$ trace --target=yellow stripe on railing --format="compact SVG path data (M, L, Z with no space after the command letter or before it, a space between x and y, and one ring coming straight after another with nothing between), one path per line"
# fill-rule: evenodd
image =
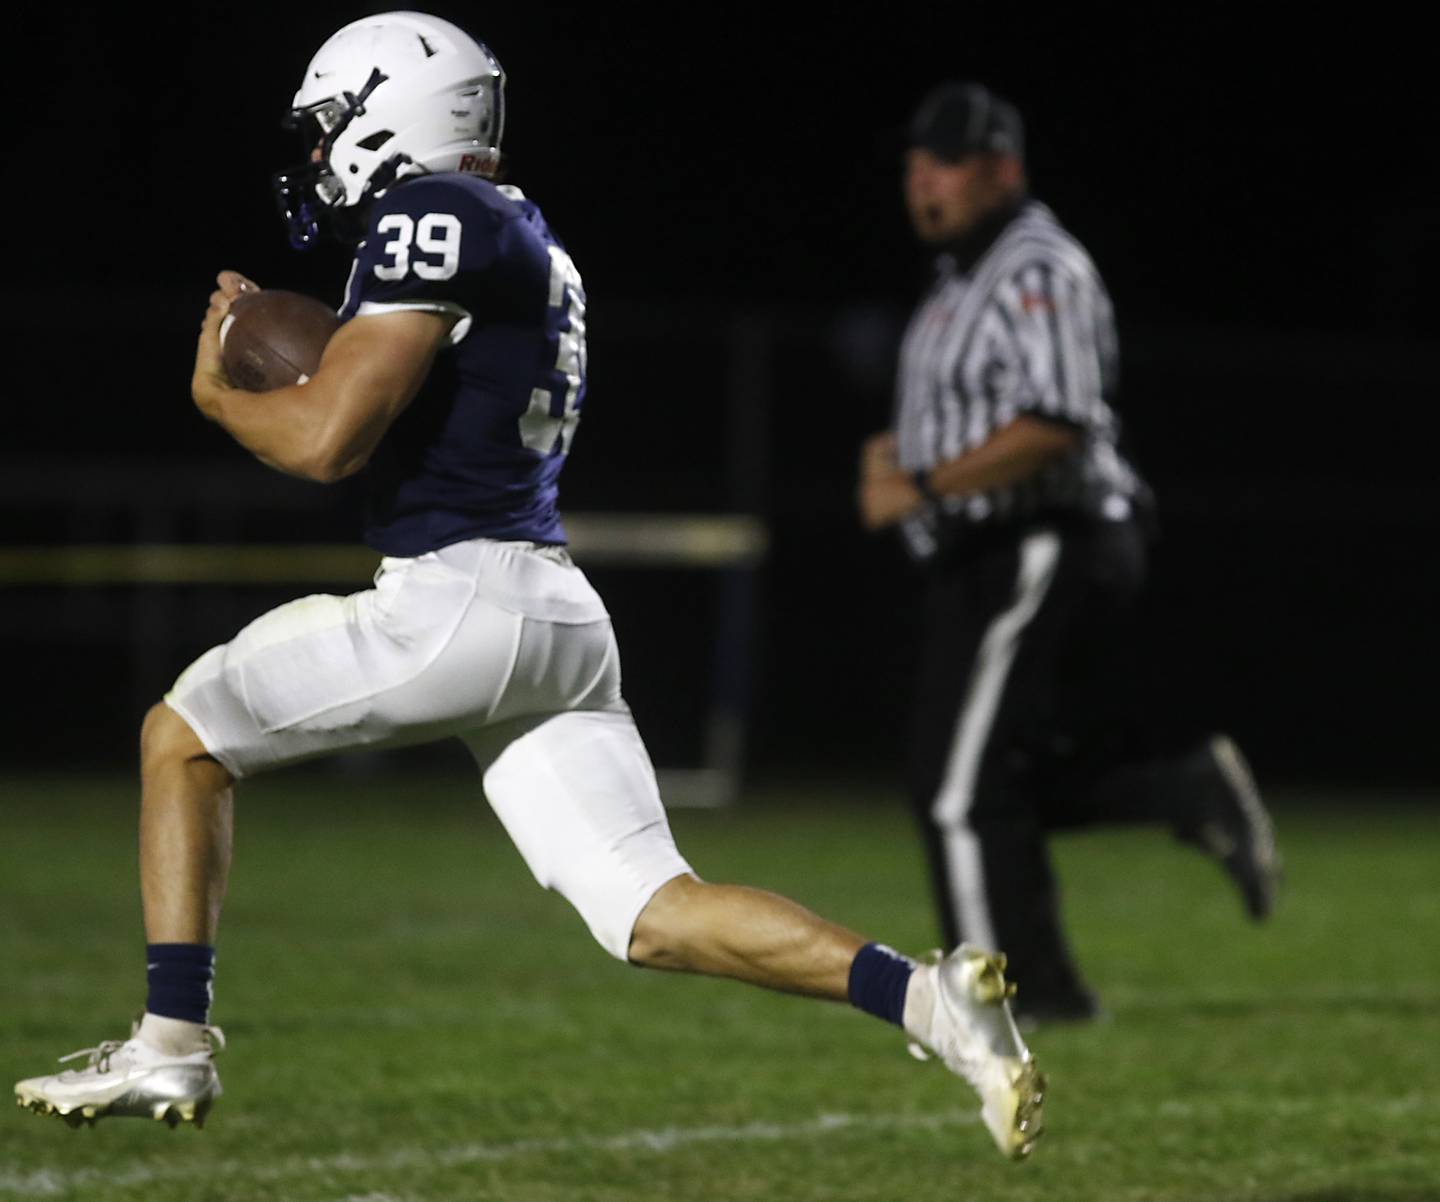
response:
M216 544L78 544L46 547L0 547L0 585L58 585L62 586L327 583L369 580L378 565L379 554L362 546L331 544L220 545ZM580 565L703 568L754 567L768 550L768 533L759 519L745 516L610 514L577 514L564 519L572 553Z

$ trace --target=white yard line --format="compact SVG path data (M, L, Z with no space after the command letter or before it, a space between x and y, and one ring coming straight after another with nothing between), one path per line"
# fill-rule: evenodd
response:
M31 1172L0 1169L0 1200L52 1197L74 1188L130 1186L202 1178L271 1182L326 1173L369 1174L502 1161L529 1156L565 1155L580 1152L642 1152L665 1154L693 1144L779 1142L823 1137L846 1132L938 1129L977 1121L974 1113L942 1112L928 1115L881 1115L823 1114L805 1122L792 1124L762 1123L639 1130L606 1136L529 1139L503 1143L463 1145L441 1149L415 1147L392 1149L383 1155L344 1154L326 1157L290 1157L267 1163L223 1162L204 1164L169 1163L151 1166L36 1170Z
M498 1162L532 1156L561 1156L584 1152L637 1152L663 1155L698 1144L800 1141L842 1134L944 1129L976 1122L978 1115L969 1111L951 1111L922 1115L822 1114L801 1123L767 1123L645 1129L604 1136L533 1139L435 1149L416 1146L390 1150L382 1155L347 1154L315 1157L292 1156L268 1162L231 1161L203 1164L169 1163L128 1167L22 1170L0 1168L0 1202L52 1197L76 1189L131 1186L199 1179L270 1183L325 1174L370 1174ZM1371 1114L1398 1119L1440 1111L1440 1099L1419 1093L1388 1099L1340 1099L1333 1095L1301 1097L1231 1096L1211 1104L1174 1100L1115 1107L1112 1113L1118 1119L1160 1115L1168 1119L1194 1119L1213 1112L1247 1109L1272 1117L1299 1117L1362 1104ZM346 1202L377 1202L388 1194L350 1195Z

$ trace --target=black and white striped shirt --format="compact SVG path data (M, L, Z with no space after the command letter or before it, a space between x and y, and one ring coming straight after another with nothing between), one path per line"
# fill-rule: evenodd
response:
M950 255L940 258L938 279L912 316L901 348L894 421L900 466L911 471L931 468L980 445L1002 427L1027 414L1071 424L1085 433L1080 445L1026 481L983 493L943 498L901 524L911 556L925 561L968 528L1014 523L1048 513L1080 513L1111 521L1126 518L1144 485L1116 449L1118 422L1110 406L1117 383L1118 357L1113 312L1107 292L1089 255L1042 203L1027 200L974 263L963 269Z

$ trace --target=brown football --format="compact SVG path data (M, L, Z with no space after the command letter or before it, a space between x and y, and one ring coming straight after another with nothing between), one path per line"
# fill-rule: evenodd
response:
M251 391L266 391L305 381L317 370L324 348L340 323L336 313L321 301L306 295L282 290L259 290L242 294L234 299L220 329L223 366L233 385Z

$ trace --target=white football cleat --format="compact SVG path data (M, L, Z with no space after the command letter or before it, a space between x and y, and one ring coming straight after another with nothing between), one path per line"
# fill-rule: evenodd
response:
M143 1117L166 1122L173 1128L180 1122L192 1122L199 1128L222 1088L212 1060L215 1051L224 1047L224 1034L217 1026L204 1029L217 1046L181 1056L166 1055L139 1039L133 1029L129 1041L111 1040L61 1058L62 1062L84 1056L88 1058L85 1067L21 1081L15 1085L16 1104L42 1115L57 1115L74 1128L107 1116Z
M925 982L911 981L931 990L934 998L927 1029L909 1044L910 1052L921 1060L937 1055L951 1071L965 1079L981 1097L981 1117L1000 1151L1015 1161L1028 1156L1042 1130L1045 1077L1038 1069L1015 1024L1007 1001L1015 988L1004 979L1005 958L964 943L945 957L933 952L933 962L919 965L914 972L928 974Z

